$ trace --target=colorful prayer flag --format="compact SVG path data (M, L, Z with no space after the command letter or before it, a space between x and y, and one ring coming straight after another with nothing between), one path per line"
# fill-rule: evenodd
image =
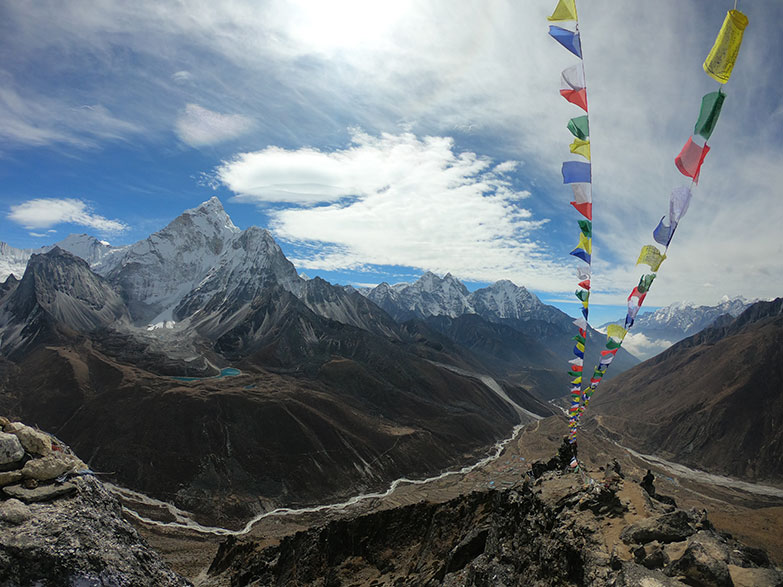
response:
M582 59L581 47L579 33L568 30L558 26L550 25L549 30L549 34L566 49L578 57Z
M573 142L569 145L570 152L585 157L589 162L591 159L590 148L590 144L589 140L583 140L576 137Z
M627 330L621 326L617 324L609 324L607 327L607 337L612 338L618 339L622 341L627 333Z
M573 353L578 357L583 359L584 357L584 349L579 350L577 346L574 346Z
M570 20L577 21L577 13L575 4L575 0L559 0L559 1L552 15L548 17L548 21L566 21Z
M579 282L577 285L587 290L590 290L590 279Z
M657 227L654 229L653 234L654 240L666 247L669 245L673 236L676 225L668 225L664 224L665 216L661 218L661 219Z
M647 294L639 291L637 286L632 291L627 300L628 314L626 321L630 318L631 321L635 320L637 314Z
M636 264L644 263L650 266L653 272L657 271L661 264L666 258L654 245L644 245L642 248Z
M580 335L576 335L572 337L572 340L574 340L579 343L584 344L586 343L585 337L584 337ZM581 302L581 297L580 300Z
M577 246L570 254L576 256L584 261L589 264L591 261L591 239L584 236L584 234L580 233L579 242Z
M579 139L586 140L589 136L589 125L588 116L584 115L583 116L572 118L567 125L568 130L576 137Z
M578 224L582 233L588 238L592 237L592 225L591 221L587 220L578 220Z
M590 183L591 179L591 164L578 161L567 161L563 163L561 168L564 184L575 183Z
M614 360L615 356L614 354L609 354L605 356L604 356L599 360L599 364L602 365L606 365L608 366Z
M739 52L744 31L748 23L748 19L746 15L736 10L729 10L718 34L714 44L703 65L704 71L711 77L722 84L728 82Z
M675 164L680 172L684 175L692 178L694 183L698 184L700 169L706 156L710 149L706 142L703 146L694 142L692 137L690 137L675 160Z
M644 274L640 279L639 285L635 288L642 294L647 293L652 283L656 277L656 274Z
M563 70L561 74L561 85L560 94L568 101L578 106L587 112L587 99L584 75L584 71L581 63Z
M687 212L692 195L690 188L683 186L678 186L673 189L670 196L669 213L670 222L676 225Z
M710 138L716 124L721 111L722 106L726 96L721 90L715 92L709 93L703 96L699 116L694 129L694 135L701 135L706 141Z

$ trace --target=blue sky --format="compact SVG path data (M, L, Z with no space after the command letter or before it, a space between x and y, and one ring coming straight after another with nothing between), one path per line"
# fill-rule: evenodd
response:
M238 227L268 226L300 271L336 282L365 284L413 280L425 270L452 274L474 285L507 278L575 314L575 259L567 254L578 242L577 214L569 205L570 189L560 183L560 163L571 159L566 121L583 112L558 96L560 72L577 60L548 37L546 19L556 1L445 1L301 0L254 2L4 2L0 14L0 240L24 249L49 244L73 232L86 232L120 245L144 238L182 212L217 194ZM651 231L667 211L670 189L686 183L672 162L692 131L702 95L718 87L700 68L731 2L666 0L629 5L604 0L578 4L590 104L594 191L594 214L592 322L623 317L623 302L644 268L633 266L642 245L652 243ZM738 3L751 20L698 188L646 303L650 308L684 300L715 305L723 295L765 298L779 296L783 266L781 189L776 177L782 165L783 105L777 82L783 67L782 3L769 0Z

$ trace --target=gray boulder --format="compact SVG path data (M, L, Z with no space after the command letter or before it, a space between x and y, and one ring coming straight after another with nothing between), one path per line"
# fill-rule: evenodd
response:
M686 549L682 557L674 561L665 569L665 573L670 576L683 577L689 584L700 586L733 587L733 583L728 566L730 556L728 545L709 533L702 531L692 536L688 540Z
M77 458L73 456L58 452L54 452L48 456L28 461L22 469L22 473L25 478L35 479L39 481L46 481L55 479L65 473L85 468L84 464Z
M0 466L10 465L19 461L24 457L24 450L19 440L16 435L0 432Z
M682 541L697 531L688 513L682 510L675 511L658 516L644 519L625 528L620 535L621 540L627 544L645 544L654 540L664 543Z
M50 436L29 426L22 425L16 427L15 434L19 440L23 448L32 455L41 456L49 455L52 451L52 441Z

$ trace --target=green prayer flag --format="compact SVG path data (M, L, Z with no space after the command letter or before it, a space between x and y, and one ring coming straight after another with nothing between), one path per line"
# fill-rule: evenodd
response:
M584 302L588 301L590 293L589 291L583 290L576 290L575 295L580 301Z
M585 141L589 136L589 124L587 114L582 116L571 119L568 124L568 130L576 137Z
M571 339L583 344L585 344L586 343L585 338L580 335L576 335Z
M581 230L585 237L592 238L592 224L590 220L578 220L578 223Z
M569 375L573 377L577 377L582 375L582 373L580 372L569 371Z
M603 377L604 374L605 373L596 369L594 372L593 377L594 378L599 378Z
M606 344L606 348L610 350L617 349L621 347L621 343L617 342L611 338L609 338Z
M653 274L647 274L642 276L637 287L638 292L643 294L647 292L650 288L652 283L656 276L654 272Z
M694 133L702 136L708 141L717 123L720 112L726 96L721 90L706 94L703 98L699 117L694 129Z

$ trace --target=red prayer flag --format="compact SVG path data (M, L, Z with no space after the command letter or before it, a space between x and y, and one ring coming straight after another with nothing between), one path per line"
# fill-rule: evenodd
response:
M592 202L580 203L573 201L569 203L576 208L576 210L580 212L585 217L590 220L592 219Z
M706 142L702 147L694 142L690 137L679 154L675 159L675 163L678 169L683 175L693 178L694 183L698 184L699 175L701 166L706 156L710 149Z
M619 348L615 349L607 350L602 350L601 353L602 356L612 355L616 355L616 354L619 349Z
M578 286L583 288L587 290L590 290L590 280L588 279L578 283Z
M578 106L587 112L588 111L587 102L586 88L576 89L577 90L567 89L560 90L561 95L569 102Z

